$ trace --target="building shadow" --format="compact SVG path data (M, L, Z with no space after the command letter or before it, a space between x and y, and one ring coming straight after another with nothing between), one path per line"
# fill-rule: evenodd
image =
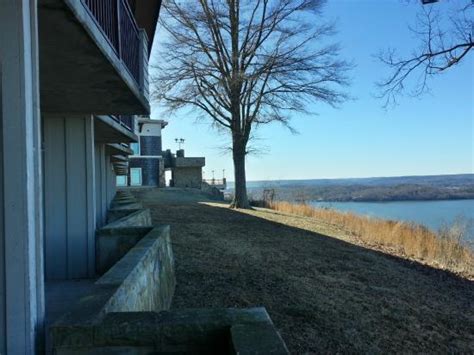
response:
M144 204L151 208L154 224L171 224L171 235L176 262L177 286L172 308L233 307L265 306L292 352L366 352L409 351L462 352L474 349L474 283L451 273L313 232L257 217L239 211L205 204L189 199L185 202L161 202L149 197Z

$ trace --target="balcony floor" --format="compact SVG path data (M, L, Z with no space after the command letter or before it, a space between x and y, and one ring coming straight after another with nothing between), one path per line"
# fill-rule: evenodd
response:
M131 75L124 64L118 57L114 49L81 1L47 0L40 0L38 8L40 80L41 108L43 112L51 113L104 114L148 114L150 109L148 100L140 89L136 81Z

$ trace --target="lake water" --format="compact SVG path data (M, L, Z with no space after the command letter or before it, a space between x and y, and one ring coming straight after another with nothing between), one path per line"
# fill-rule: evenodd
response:
M311 202L312 205L318 207L326 207L344 211L386 219L407 221L422 224L433 230L437 230L444 225L453 223L460 216L470 222L469 235L469 239L474 240L474 200L449 200L447 201L406 201L384 202Z

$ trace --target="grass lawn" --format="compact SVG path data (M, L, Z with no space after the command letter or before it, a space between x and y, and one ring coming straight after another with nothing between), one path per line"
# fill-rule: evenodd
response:
M138 194L146 206L151 208L154 224L171 224L171 234L176 262L177 286L172 308L233 307L265 306L292 353L347 352L432 352L474 352L474 282L459 278L451 274L356 245L353 241L324 235L333 233L313 219L274 212L269 210L237 211L228 209L222 204L210 203L197 194L170 190L143 191Z

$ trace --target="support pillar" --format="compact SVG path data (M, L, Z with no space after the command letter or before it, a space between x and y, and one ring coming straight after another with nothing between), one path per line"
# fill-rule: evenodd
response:
M2 218L0 225L0 262L3 268L3 274L0 278L0 353L17 354L26 354L35 353L42 339L41 335L44 315L44 309L42 217L40 126L39 111L37 35L37 5L35 0L1 0L0 5L0 71L1 85L0 114L1 124L0 151L1 165L0 172L4 187L0 192L0 206Z

